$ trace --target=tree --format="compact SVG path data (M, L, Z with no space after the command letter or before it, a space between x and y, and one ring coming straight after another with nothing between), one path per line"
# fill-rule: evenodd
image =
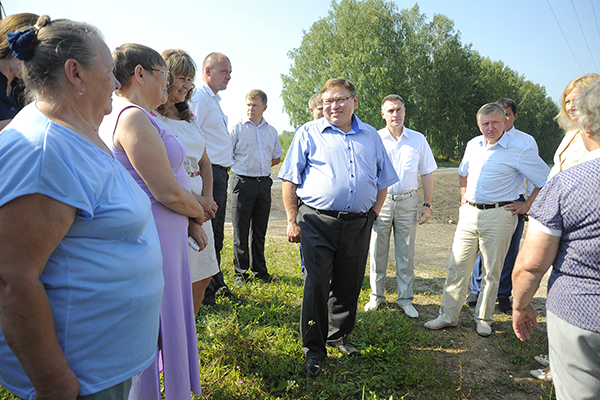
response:
M505 97L513 98L519 107L517 127L539 139L540 155L549 161L562 135L553 120L559 108L546 96L544 88L529 81L499 61L492 61L471 49L471 45L463 45L452 21L445 16L436 14L430 22L417 5L399 12L393 3L385 0L334 0L327 16L314 23L304 35L301 46L287 53L293 62L288 75L282 74L284 109L295 127L311 119L307 109L307 100L322 87L328 78L347 78L356 85L359 102L356 114L365 122L379 128L384 126L380 113L381 99L391 93L399 94L404 98L407 111L405 124L425 134L436 156L442 158L461 157L468 140L480 134L475 117L477 110L484 104Z

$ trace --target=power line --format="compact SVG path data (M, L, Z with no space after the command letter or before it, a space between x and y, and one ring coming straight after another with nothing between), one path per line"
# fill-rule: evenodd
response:
M595 22L599 38L600 38L600 28L598 24L598 19L597 21L596 13L594 8L594 4L593 0L590 0L594 17Z
M563 36L575 59L581 70L583 76L585 73L570 44L555 14L549 1L550 0L547 0L548 5L560 29Z
M597 71L598 69L598 68L596 64L592 53L590 48L585 34L582 27L581 23L574 5L573 0L571 0L571 3L574 11L581 31L584 39L584 41L589 52L593 62L596 69Z

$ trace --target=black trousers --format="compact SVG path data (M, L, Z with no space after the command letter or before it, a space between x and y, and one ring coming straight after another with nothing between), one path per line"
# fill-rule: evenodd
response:
M348 220L342 220L321 214L305 205L299 207L298 220L301 230L302 254L305 266L305 275L300 326L303 348L306 358L324 359L327 355L326 346L327 341L333 341L351 333L355 323L358 299L363 282L372 226L376 216L375 212L371 210L367 217Z
M212 166L213 176L213 197L218 206L218 209L215 217L212 221L212 225L214 237L214 242L217 260L220 269L221 259L221 251L223 247L224 235L224 228L227 204L228 181L229 177L227 171L214 165ZM219 270L219 272L213 276L209 285L206 289L203 304L215 304L215 293L222 287L228 288L224 281L223 273Z
M271 193L272 181L270 177L260 181L254 178L240 176L232 173L232 191L231 195L232 211L232 218L234 237L234 265L236 278L248 278L248 271L251 270L254 276L261 278L268 275L264 253L265 241L271 206Z

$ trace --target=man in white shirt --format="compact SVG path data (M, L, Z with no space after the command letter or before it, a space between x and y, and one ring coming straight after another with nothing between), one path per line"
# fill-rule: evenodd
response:
M512 272L517 255L519 251L520 243L524 226L525 214L518 214L518 223L511 239L511 243L502 268L497 298L499 310L509 315L513 309L510 300L512 289ZM523 141L539 154L538 147L536 140L530 135L515 128L513 123L517 118L517 105L512 99L506 98L501 98L495 102L504 108L506 115L506 133L516 139ZM467 302L470 307L475 307L477 302L481 287L481 259L478 255L471 277L471 292L467 298ZM529 196L533 190L532 185L525 185L525 178L521 177L519 183L519 202L525 202L525 195Z
M424 135L404 126L405 106L403 99L399 95L391 94L382 100L382 116L386 123L386 127L378 131L389 157L400 180L388 188L387 196L378 218L374 223L370 243L370 277L371 289L370 300L365 306L365 311L376 310L386 299L384 293L391 231L394 230L394 238L398 295L396 302L410 318L417 318L419 314L412 304L413 292L415 240L417 224L424 224L430 218L433 189L433 180L432 173L437 167L433 154ZM419 212L417 190L419 186L418 175L420 175L423 187L424 201Z
M483 284L475 310L476 332L485 337L492 335L491 326L501 270L517 221L517 214L526 214L542 186L545 184L550 169L529 145L505 134L506 120L504 108L496 103L489 103L480 108L477 114L478 126L483 135L469 141L459 168L459 180L461 192L461 207L450 258L446 282L444 286L439 316L425 324L426 328L435 330L457 325L460 312L468 291L468 279L479 250L482 258ZM525 203L518 202L521 174L534 189Z
M227 128L227 119L220 106L220 97L217 92L226 89L231 76L231 64L228 57L221 53L211 53L205 59L202 66L202 84L197 87L191 101L191 110L196 117L205 135L206 150L212 164L213 174L213 197L218 206L216 215L212 222L216 255L220 267L221 251L223 247L225 218L227 201L228 173L233 162L232 147ZM203 304L215 306L215 295L218 290L227 296L235 297L224 282L222 273L220 270L212 279L206 290Z
M246 117L231 128L230 133L233 148L232 187L232 218L234 233L234 255L235 283L239 288L251 277L247 272L252 271L253 277L268 283L279 280L268 273L264 253L265 240L271 205L271 194L272 180L270 176L271 167L278 164L283 153L280 143L277 130L262 117L267 107L267 95L261 90L251 90L246 97ZM251 242L249 246L249 235Z

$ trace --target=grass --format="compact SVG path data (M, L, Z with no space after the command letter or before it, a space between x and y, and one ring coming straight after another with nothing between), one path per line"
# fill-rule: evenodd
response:
M214 312L202 306L196 322L200 356L200 373L204 394L193 398L234 399L370 399L374 400L423 399L494 399L495 385L502 385L507 390L526 394L543 393L543 399L553 399L552 385L544 384L541 390L533 390L531 384L512 379L508 375L487 381L490 386L471 380L470 364L462 359L457 345L465 340L465 333L460 328L431 333L422 327L422 319L412 320L393 304L376 312L366 313L361 309L368 300L368 277L365 278L359 301L359 313L350 341L363 351L363 357L353 358L342 356L336 349L330 349L321 374L317 379L309 378L303 368L304 359L298 330L302 292L302 278L300 273L298 247L287 242L285 238L269 237L267 241L266 256L270 273L283 279L275 284L251 282L235 292L246 301L238 305L227 299L219 299L219 308ZM534 355L545 353L546 341L545 334L537 333L527 347L518 341L510 328L510 317L495 323L501 327L491 339L477 339L499 351L515 371L527 367ZM225 242L222 267L227 282L233 282L232 239L229 235ZM415 303L432 305L419 307L439 307L440 291L436 290L416 292ZM0 399L16 399L1 388Z

